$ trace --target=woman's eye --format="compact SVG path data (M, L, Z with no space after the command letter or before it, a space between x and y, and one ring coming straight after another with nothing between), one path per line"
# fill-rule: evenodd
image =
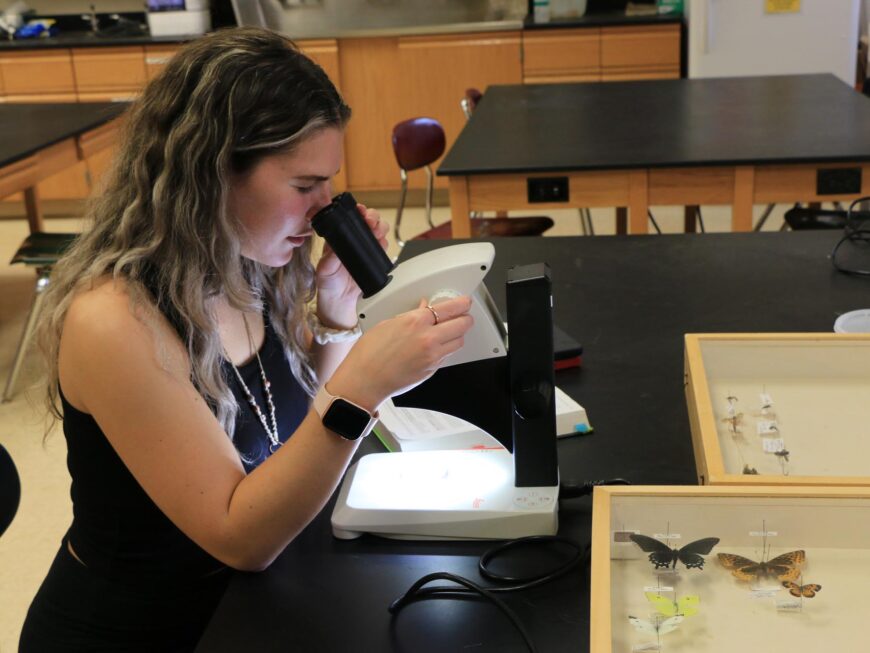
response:
M310 185L312 186L297 186L297 190L301 193L304 194L312 192L315 188L314 185Z

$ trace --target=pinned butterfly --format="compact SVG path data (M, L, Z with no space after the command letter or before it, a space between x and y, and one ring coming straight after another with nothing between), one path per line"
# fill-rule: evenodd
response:
M724 553L719 553L718 558L721 564L731 572L733 576L742 581L751 582L759 578L772 575L781 581L795 581L801 574L800 565L806 561L805 551L801 550L796 550L778 556L768 561L757 562L736 554Z
M648 558L656 569L670 568L675 569L678 561L683 563L687 569L703 569L705 560L702 556L709 554L713 547L719 542L719 538L715 537L704 538L691 542L680 548L672 548L657 539L644 535L633 533L629 538L645 552L649 553Z
M643 633L656 635L658 637L673 631L683 622L685 616L679 615L662 619L658 617L648 621L632 616L628 617L629 621L636 630Z
M800 585L790 581L783 581L783 586L787 589L791 595L799 598L803 597L808 598L813 598L822 588L822 586L818 584L806 584Z
M698 606L700 602L700 597L696 595L691 595L683 596L678 599L671 599L662 595L657 592L645 592L645 596L659 614L666 616L664 617L681 616L686 617L698 614Z

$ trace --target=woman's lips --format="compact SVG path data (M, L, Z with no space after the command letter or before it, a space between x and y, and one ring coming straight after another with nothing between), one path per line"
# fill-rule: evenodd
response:
M303 245L310 236L312 234L308 233L310 234L306 234L298 236L291 236L286 239L296 247Z

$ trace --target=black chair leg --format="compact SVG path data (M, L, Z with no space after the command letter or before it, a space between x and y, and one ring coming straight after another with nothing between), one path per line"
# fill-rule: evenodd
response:
M44 297L44 293L50 282L51 266L37 267L37 280L33 299L30 310L21 335L11 371L7 380L2 399L4 403L10 401L14 393L15 388L37 321Z

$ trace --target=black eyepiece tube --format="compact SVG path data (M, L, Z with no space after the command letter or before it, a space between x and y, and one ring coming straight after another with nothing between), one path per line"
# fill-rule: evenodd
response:
M316 233L325 239L361 289L365 298L379 292L390 280L389 273L394 266L359 212L356 201L350 193L345 192L336 196L330 204L319 211L312 220L312 225Z

